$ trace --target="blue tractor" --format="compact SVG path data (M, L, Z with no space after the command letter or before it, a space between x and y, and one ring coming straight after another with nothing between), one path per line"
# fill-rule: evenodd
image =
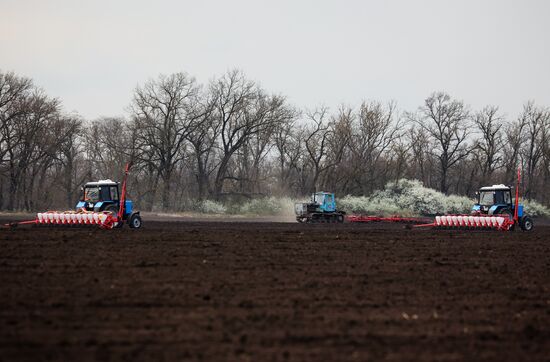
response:
M512 187L501 184L497 185L483 187L476 193L477 197L477 202L472 209L472 214L491 215L506 215L510 218L515 220L516 224L519 224L522 230L527 231L531 231L534 226L532 219L524 213L524 205L512 199ZM519 192L516 190L516 198L519 198Z
M124 182L122 189L122 195L119 191L119 183L111 180L101 180L96 182L87 182L82 188L81 198L76 207L77 211L83 209L96 212L107 211L111 212L115 215L119 216L119 222L115 223L115 227L122 227L124 221L127 222L130 228L139 228L143 225L139 211L133 212L133 204L131 200L126 200L125 195L126 191ZM122 209L120 203L123 202Z
M311 202L307 203L295 203L295 212L297 221L303 223L343 223L344 221L345 212L336 209L336 203L334 194L326 192L317 192L313 194L312 193Z

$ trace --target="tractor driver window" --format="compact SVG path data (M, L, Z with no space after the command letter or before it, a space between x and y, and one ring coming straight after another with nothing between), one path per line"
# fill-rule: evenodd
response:
M324 204L325 196L324 194L318 194L317 197L317 202L319 205L323 205Z
M506 192L504 194L504 203L507 204L511 204L512 202L511 198L510 193Z
M110 199L110 187L106 186L102 186L101 188L100 186L101 194L101 200L104 201L109 201Z
M116 186L112 186L111 188L110 186L110 200L117 201L119 200L118 191L117 187Z
M332 196L333 195L326 195L326 203L328 204L332 204L333 201Z
M496 192L495 195L495 204L504 204L504 193L502 192Z

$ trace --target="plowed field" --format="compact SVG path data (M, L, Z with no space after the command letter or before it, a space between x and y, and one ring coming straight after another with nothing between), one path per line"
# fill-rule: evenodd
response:
M56 229L21 227L15 230L0 230L0 360L7 360L200 360L289 361L362 360L544 360L550 357L550 226L537 226L533 233L406 230L400 225L303 225L291 223L162 222L146 220L142 230Z

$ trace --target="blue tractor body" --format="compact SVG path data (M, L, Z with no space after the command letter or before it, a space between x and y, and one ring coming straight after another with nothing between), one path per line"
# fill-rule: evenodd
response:
M103 211L110 211L116 213L118 213L120 205L120 196L119 183L109 180L101 180L99 181L86 183L82 189L81 199L76 206L76 210L83 209L90 211L100 212ZM133 214L133 204L131 200L125 200L123 219L126 220Z
M334 194L325 192L320 192L312 194L312 201L317 204L319 209L323 212L332 212L336 211L336 204L334 196Z
M337 210L336 205L335 197L333 193L323 192L317 192L311 195L311 202L307 203L295 203L295 212L297 221L302 222L336 222L340 223L344 221L345 212Z

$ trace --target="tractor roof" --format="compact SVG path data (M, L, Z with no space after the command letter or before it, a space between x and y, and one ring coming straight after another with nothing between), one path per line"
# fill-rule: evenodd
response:
M497 185L487 186L480 188L480 191L507 191L511 190L511 187L503 184L499 184Z
M118 184L118 183L109 179L105 180L100 180L96 182L89 182L84 185L86 186L114 186Z

